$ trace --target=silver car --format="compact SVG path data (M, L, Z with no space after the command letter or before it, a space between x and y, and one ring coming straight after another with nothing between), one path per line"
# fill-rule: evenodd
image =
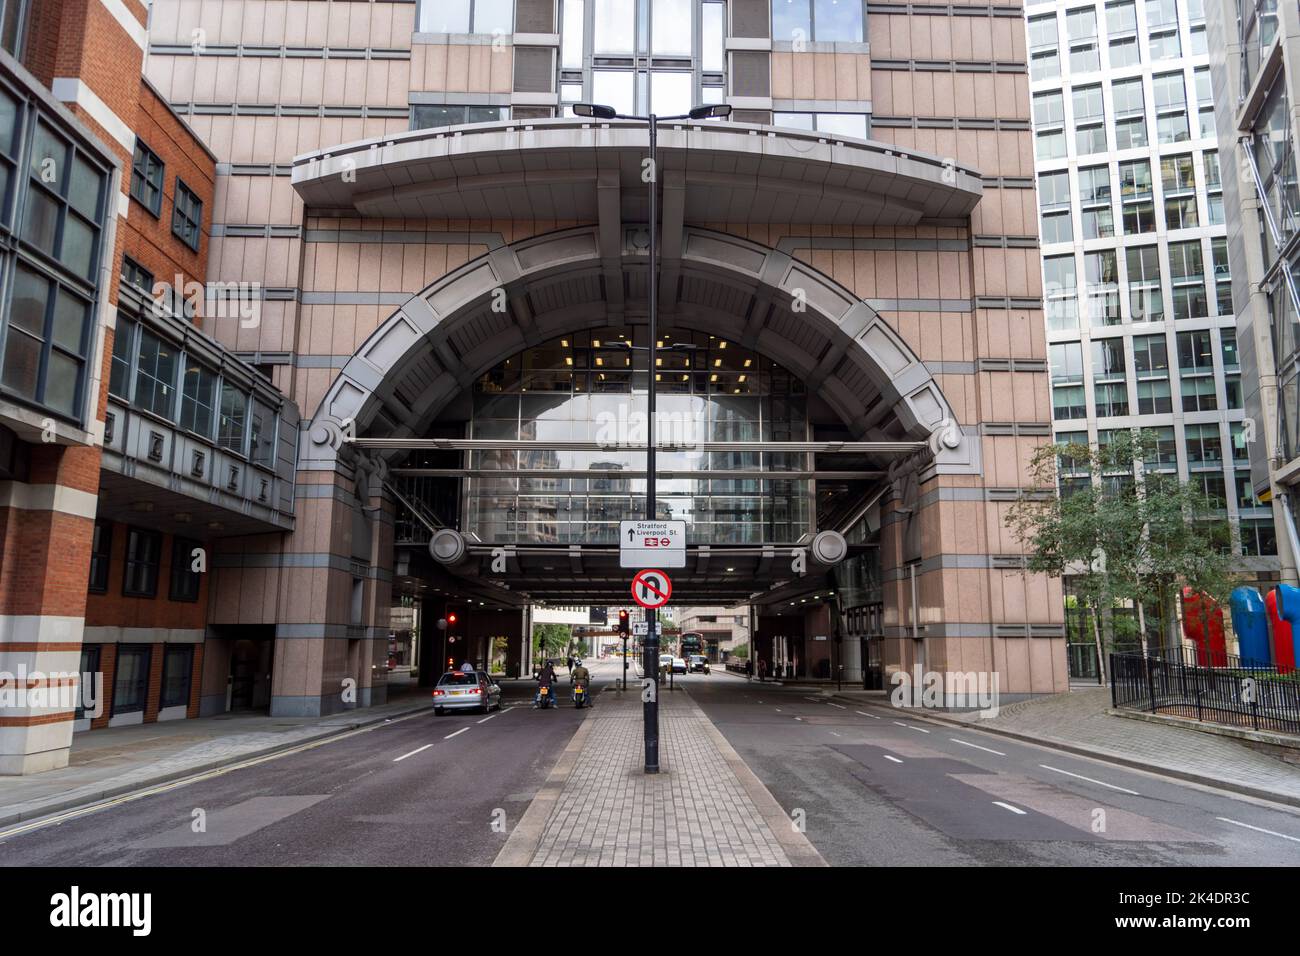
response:
M485 673L480 671L450 671L443 674L433 691L435 714L440 715L449 710L459 710L472 709L485 714L501 706L502 688Z

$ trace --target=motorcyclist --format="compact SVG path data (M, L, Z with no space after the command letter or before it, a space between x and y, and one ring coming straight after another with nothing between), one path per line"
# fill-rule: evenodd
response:
M581 685L585 689L589 688L590 675L589 671L581 661L577 661L571 671L571 680L575 689ZM590 704L590 696L588 696L587 704Z
M539 691L535 698L534 707L540 706L540 688L548 688L548 693L552 693L556 678L553 661L547 660L537 677L539 687Z

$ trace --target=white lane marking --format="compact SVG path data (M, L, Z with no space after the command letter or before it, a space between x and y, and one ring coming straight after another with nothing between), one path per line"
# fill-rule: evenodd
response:
M1290 841L1300 843L1300 838L1255 826L1242 822L1223 817L1216 817L1217 820Z
M781 708L775 708L775 709L777 713L781 713L783 712Z
M492 719L496 716L498 716L498 713L493 713L476 722L478 724L482 724L488 720Z
M804 700L809 700L815 702L820 702L820 698L813 697L809 696L805 696Z
M831 730L831 735L838 737L842 737L839 733L832 731Z
M884 758L895 763L902 764L903 762L902 760L885 753Z
M993 754L1001 756L1006 756L1006 754L980 745L971 743L955 738L950 738L952 741L962 745L987 752Z
M873 719L881 720L879 716L860 711L855 711L856 714L863 716L870 717Z
M847 709L845 706L832 703L828 701L828 705L840 709Z
M1135 791L1114 785L1098 780L1060 769L1047 765L1038 765L1045 769L1092 783L1117 791L1133 795L1140 795Z
M794 719L797 721L802 721L802 717L796 716L792 719Z
M446 735L443 739L449 739L467 731L470 728L464 727L450 734Z
M926 729L913 725L904 725L909 728L927 734L931 732Z
M430 748L433 744L427 744L419 748L401 756L394 758L394 762L399 762Z
M1026 815L1026 811L1007 803L1000 801L993 801L994 805L1002 807L1018 815Z

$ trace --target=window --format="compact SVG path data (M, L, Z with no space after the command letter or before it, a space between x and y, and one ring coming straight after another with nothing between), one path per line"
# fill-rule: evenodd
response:
M1084 253L1084 261L1088 314L1092 327L1102 327L1119 324L1122 320L1119 307L1117 259L1115 249Z
M217 443L219 447L243 454L247 426L248 404L248 396L230 382L223 382L221 389L221 399Z
M1053 389L1053 418L1058 420L1086 419L1086 409L1083 380L1082 352L1080 342L1049 345L1051 374Z
M165 644L160 704L161 708L187 706L189 703L194 653L193 645L185 644Z
M217 375L188 355L182 381L181 411L179 423L181 427L207 438L211 437L216 399Z
M1273 521L1269 519L1249 519L1243 518L1240 523L1240 535L1243 555L1251 556L1262 555L1277 555L1276 535Z
M513 34L513 0L420 0L416 32L442 34Z
M117 327L115 331L110 373L109 390L110 394L127 401L130 401L130 389L132 361L135 344L135 337L138 327L136 323L128 321L123 316L119 316Z
M1109 40L1109 53L1110 65L1113 69L1136 65L1140 62L1140 56L1136 33L1137 25L1135 6L1132 0L1127 2L1108 4L1106 8L1106 21Z
M178 178L176 182L176 189L172 225L172 233L179 238L195 251L199 250L202 224L202 203L198 196L192 191Z
M1152 441L1152 449L1151 456L1143 463L1148 470L1167 471L1176 470L1178 461L1177 444L1174 428L1170 425L1156 428L1143 428L1140 433Z
M1140 77L1129 80L1112 82L1112 98L1115 114L1116 149L1124 149L1143 147L1147 145L1144 95Z
M1028 22L1028 33L1031 58L1030 63L1031 80L1054 78L1060 76L1060 58L1056 16L1032 17Z
M411 107L411 129L425 129L504 120L508 118L508 108L503 106L431 105L417 105Z
M118 645L114 681L113 704L113 715L144 711L146 704L148 683L151 659L151 647L147 645Z
M171 601L196 602L199 595L201 573L193 569L195 560L194 552L201 549L200 543L186 538L174 537L172 542L171 575L169 597Z
M1114 236L1113 214L1111 204L1111 191L1110 169L1105 166L1080 168L1079 173L1079 189L1083 235L1085 239L1105 238Z
M840 113L818 113L774 112L773 117L773 125L804 130L814 130L864 139L868 138L868 118L866 114ZM682 111L689 110L689 106ZM689 74L678 74L684 76Z
M130 196L142 205L156 218L160 215L163 193L165 168L162 160L137 136L132 165L130 191Z
M1128 396L1125 378L1126 366L1123 338L1108 338L1092 341L1092 367L1097 417L1128 415Z
M1155 231L1155 216L1152 187L1151 168L1148 160L1119 163L1120 190L1123 203L1123 221L1125 234L1136 234Z
M1197 241L1169 244L1169 250L1173 291L1173 307L1175 319L1199 318L1208 315L1201 244Z
M1150 34L1150 42L1149 46L1151 62L1177 58L1181 56L1181 48L1178 31L1174 30Z
M135 388L135 404L139 407L170 420L174 414L174 400L176 385L177 361L177 349L148 330L140 328L137 357Z
M123 594L127 596L146 597L151 598L156 595L161 551L161 535L157 532L133 528L128 531L123 587Z
M154 277L151 273L128 256L123 256L120 283L138 291L146 297L151 299L153 295Z
M102 644L83 644L80 652L79 675L90 675L90 680L94 681L94 675L101 672L101 658ZM78 687L77 702L74 719L81 720L87 717L84 705L85 695Z
M1184 142L1190 139L1186 110L1186 93L1183 73L1177 72L1152 77L1153 94L1157 113L1157 138L1160 143Z
M104 521L96 521L93 530L89 582L88 588L91 592L103 593L107 591L109 570L111 557L112 529L111 523Z
M1041 131L1036 134L1036 158L1040 160L1056 159L1065 157L1067 153L1065 134L1061 128L1056 130Z
M1240 363L1238 354L1236 333L1234 329L1220 329L1221 352L1222 360L1225 371L1239 371Z
M1150 245L1125 249L1131 320L1135 322L1160 321L1164 314L1161 284L1162 280L1158 246Z
M701 47L702 57L701 66L703 71L720 73L724 71L725 59L726 9L725 3L717 2L705 2L702 7L702 40Z
M1166 227L1171 230L1198 226L1198 220L1192 155L1181 155L1160 159L1166 221Z
M1057 91L1034 94L1033 100L1034 127L1060 124L1064 122L1064 115L1063 94Z
M772 0L772 40L789 42L804 39L819 41L863 42L863 7L860 0Z
M1045 306L1049 329L1056 331L1070 331L1078 328L1077 300L1077 279L1075 259L1073 255L1043 257L1044 292L1046 299Z
M1216 422L1206 424L1185 424L1185 446L1189 468L1202 468L1209 466L1217 469L1223 465L1223 451L1219 426Z
M13 273L13 288L0 382L6 390L71 418L77 418L82 399L82 381L91 325L90 302L71 287L19 262Z
M34 132L25 209L19 231L21 238L58 262L81 281L93 282L98 262L98 247L104 212L105 175L101 169L91 165L78 149L42 121L37 121Z
M255 398L252 403L252 412L250 418L250 457L253 462L269 467L273 466L275 457L276 421L275 411Z
M1177 338L1183 412L1217 410L1217 399L1213 374L1213 355L1211 335L1208 330L1179 333Z

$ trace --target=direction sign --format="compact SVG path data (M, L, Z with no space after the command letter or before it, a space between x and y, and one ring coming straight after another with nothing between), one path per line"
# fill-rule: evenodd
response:
M686 567L686 522L682 520L625 520L620 522L619 542L620 546L620 568Z
M653 627L655 634L661 634L661 625L657 622L652 623L643 621L634 623L632 633L636 636L648 636L650 631Z
M656 609L665 605L670 597L672 589L671 582L666 573L657 569L646 569L638 572L632 580L631 591L634 600L643 607L649 609Z

